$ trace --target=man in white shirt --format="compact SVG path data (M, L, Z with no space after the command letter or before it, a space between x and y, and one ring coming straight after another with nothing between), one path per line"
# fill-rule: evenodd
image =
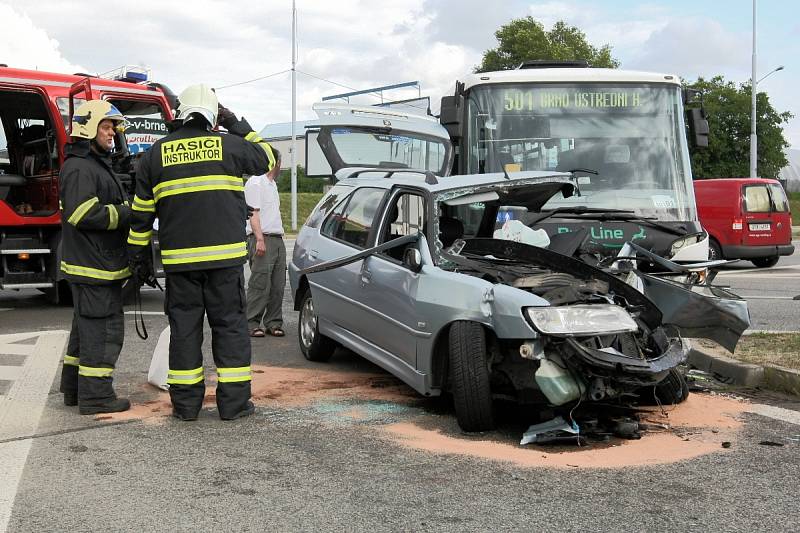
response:
M276 163L272 171L266 174L250 177L245 184L245 197L247 204L253 208L253 214L247 223L247 239L248 257L251 273L247 290L247 311L248 327L251 337L264 337L266 333L278 337L284 336L282 313L282 304L285 288L286 252L283 240L284 233L280 213L280 198L275 180L280 172L280 155L276 153Z

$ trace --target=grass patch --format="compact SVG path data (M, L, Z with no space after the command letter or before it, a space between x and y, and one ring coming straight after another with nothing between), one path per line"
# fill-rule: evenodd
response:
M756 333L750 335L746 335L741 338L732 357L741 361L758 365L771 364L800 371L800 334L789 333L785 334Z
M298 230L303 224L324 193L297 193L297 216ZM281 219L286 233L294 233L291 228L291 193L280 193L280 201Z
M795 226L800 226L800 192L792 192L788 193L789 197L791 214L792 214L792 224Z

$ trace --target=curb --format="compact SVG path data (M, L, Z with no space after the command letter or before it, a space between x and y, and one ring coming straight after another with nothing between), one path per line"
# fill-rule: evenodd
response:
M771 365L762 366L742 362L705 348L699 347L693 342L688 354L687 361L690 365L700 370L726 378L728 382L734 385L751 388L757 387L779 392L800 396L800 371L793 370Z

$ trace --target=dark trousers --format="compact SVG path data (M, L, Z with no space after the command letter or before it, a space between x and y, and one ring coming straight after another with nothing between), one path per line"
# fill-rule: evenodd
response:
M246 409L251 395L251 347L247 327L243 266L187 272L166 273L165 311L168 315L171 332L169 351L169 369L168 380L173 408L181 415L195 417L201 408L205 392L202 351L204 315L207 315L212 334L212 352L218 375L216 399L220 417L229 418Z
M121 350L124 339L124 322L122 296L122 281L101 285L94 285L71 283L74 311L72 325L63 367L60 390L66 394L77 394L80 405L93 405L104 404L117 398L112 385L113 379L113 372Z

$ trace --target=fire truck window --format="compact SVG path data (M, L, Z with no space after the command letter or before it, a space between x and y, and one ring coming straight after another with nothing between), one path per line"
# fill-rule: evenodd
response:
M5 132L7 128L6 127L5 122L2 116L0 116L0 173L4 173L10 171L10 162L8 148L8 144Z
M70 123L69 118L69 98L63 97L58 97L56 101L61 117L65 130L69 132ZM79 107L79 106L85 102L85 99L75 98L74 103L75 108Z
M126 117L127 123L125 132L127 142L131 155L145 152L159 139L168 134L165 117L160 105L152 102L135 100L108 99Z

